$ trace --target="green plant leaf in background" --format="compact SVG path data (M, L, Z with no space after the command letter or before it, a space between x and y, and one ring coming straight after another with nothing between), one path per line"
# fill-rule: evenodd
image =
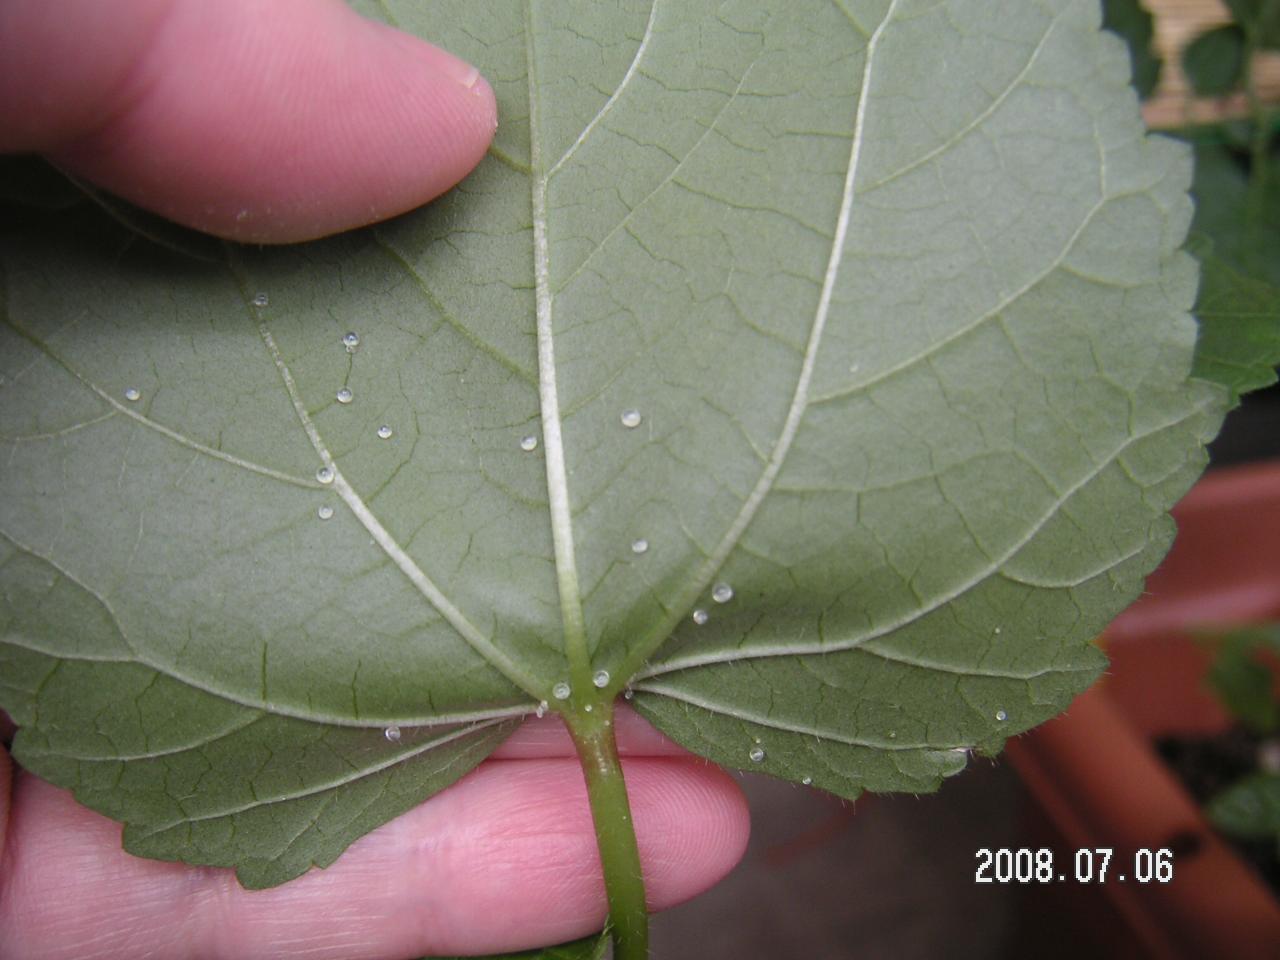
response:
M1236 22L1254 33L1254 42L1259 48L1280 49L1280 0L1224 0Z
M1280 627L1235 631L1222 638L1207 679L1215 694L1233 716L1255 732L1272 733L1280 727L1280 705L1273 691L1274 681L1272 671L1256 657L1262 651L1280 655Z
M1163 62L1154 49L1154 18L1139 0L1103 0L1103 24L1105 28L1119 34L1128 44L1132 66L1132 81L1140 96L1145 100L1153 93L1158 85Z
M21 727L14 749L22 764L126 824L125 845L143 855L234 866L250 886L283 882L465 773L543 700L575 719L631 687L636 709L683 745L715 760L855 795L863 789L923 791L1063 708L1103 666L1089 640L1137 594L1174 534L1166 512L1197 476L1228 399L1222 388L1191 379L1197 266L1180 248L1191 216L1186 147L1143 133L1122 41L1101 31L1098 0L1025 3L852 0L388 2L361 7L454 50L492 77L503 120L489 159L448 198L389 224L298 248L231 251L219 266L189 261L83 209L3 231L4 326L0 328L0 701Z
M1246 41L1244 30L1238 24L1227 24L1201 33L1183 50L1182 59L1184 71L1194 92L1202 96L1220 96L1231 92L1239 86L1244 76Z
M1214 797L1206 806L1206 813L1215 826L1231 835L1249 838L1280 838L1280 773L1259 773L1246 778Z
M1197 155L1193 192L1196 202L1191 248L1202 262L1202 278L1196 312L1202 324L1194 374L1226 385L1237 399L1243 392L1267 386L1276 381L1276 367L1280 362L1280 163L1272 162L1271 174L1263 179L1265 194L1259 203L1243 152L1222 141L1217 128L1207 128L1188 132Z
M1195 177L1192 190L1197 205L1192 231L1212 240L1214 254L1233 268L1280 290L1280 158L1272 157L1264 176L1259 179L1267 192L1257 195L1257 181L1252 177L1247 152L1231 146L1215 127L1191 130L1185 135L1195 150Z
M1236 269L1214 253L1214 246L1207 238L1197 237L1193 247L1202 263L1202 278L1197 310L1202 326L1202 333L1196 356L1195 373L1199 377L1221 383L1230 388L1234 401L1243 393L1271 385L1277 381L1276 365L1280 363L1280 289Z

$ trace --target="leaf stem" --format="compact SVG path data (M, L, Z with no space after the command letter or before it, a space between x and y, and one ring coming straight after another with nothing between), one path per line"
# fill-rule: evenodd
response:
M631 813L614 733L613 702L605 700L591 705L590 713L582 708L565 714L565 720L578 752L585 779L603 871L615 960L644 960L648 955L648 917L644 883Z

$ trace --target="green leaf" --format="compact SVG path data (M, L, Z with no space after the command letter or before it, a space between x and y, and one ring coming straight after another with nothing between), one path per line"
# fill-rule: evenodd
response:
M1228 386L1235 400L1244 393L1271 385L1277 381L1276 367L1280 362L1280 289L1237 270L1213 253L1213 245L1206 237L1201 249L1202 277L1197 313L1202 325L1194 370L1195 375Z
M1203 32L1183 50L1183 68L1195 93L1204 96L1217 96L1224 95L1237 88L1243 79L1246 47L1244 31L1234 23Z
M1273 692L1274 681L1272 670L1254 658L1258 651L1280 652L1280 627L1268 630L1250 630L1231 633L1224 638L1206 679L1218 697L1235 718L1255 731L1268 734L1280 727L1280 703Z
M1195 375L1226 385L1237 400L1240 394L1276 383L1276 368L1280 363L1280 163L1274 164L1265 182L1270 193L1259 206L1251 190L1248 171L1237 152L1211 139L1212 130L1193 132L1197 160L1193 194L1197 202L1191 248L1203 264L1201 284L1196 311L1202 325L1197 349Z
M1206 812L1210 820L1222 831L1235 836L1255 838L1280 837L1280 774L1259 773L1248 777L1214 797L1206 806Z
M599 934L569 943L541 949L486 957L481 960L605 960L608 954L609 936L607 930ZM464 960L464 958L424 958L424 960Z
M218 266L185 260L81 209L3 235L4 322L0 335L1 702L19 718L19 761L127 824L126 844L145 855L233 865L255 886L334 859L351 838L458 777L543 698L570 711L633 688L635 708L684 745L714 759L836 791L931 789L980 751L1061 711L1103 668L1091 638L1134 597L1174 535L1166 512L1196 478L1229 397L1190 375L1197 266L1180 248L1190 219L1188 149L1142 130L1122 41L1101 31L1096 3L978 4L929 0L766 0L476 5L442 2L385 4L399 25L452 48L492 77L503 119L491 155L459 189L430 207L372 229L293 249L232 249Z
M1280 289L1280 156L1272 158L1264 176L1260 178L1264 192L1258 194L1258 184L1252 181L1248 155L1222 143L1212 135L1217 128L1190 132L1195 152L1196 170L1192 191L1197 206L1192 231L1209 237L1213 244L1213 253L1234 269Z
M1154 18L1139 0L1103 0L1103 24L1105 28L1119 34L1128 44L1132 68L1132 80L1140 96L1146 100L1158 86L1163 60L1154 52Z
M315 865L326 866L351 842L456 780L496 747L512 729L503 721L404 729L394 743L381 730L294 711L220 688L216 676L184 677L179 667L155 665L133 648L107 602L53 564L7 540L0 540L7 616L0 645L0 698L21 730L17 746L20 762L53 782L74 786L80 802L127 823L124 846L138 855L238 867L239 880L249 888L274 885ZM264 683L270 671L264 647Z
M1260 47L1273 49L1280 48L1280 3L1275 0L1225 0L1227 6L1237 23L1254 33L1254 41Z

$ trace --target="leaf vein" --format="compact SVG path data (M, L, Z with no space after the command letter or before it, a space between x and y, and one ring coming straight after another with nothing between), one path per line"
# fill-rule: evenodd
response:
M74 653L45 648L37 644L29 636L7 633L0 637L0 645L7 644L59 661L67 661L137 666L154 671L184 685L245 708L267 712L273 715L334 726L355 727L381 726L382 722L355 721L347 717L304 712L269 702L248 700L224 690L180 673L170 666L158 663L134 648L110 604L103 596L48 557L19 541L1 529L0 535L17 549L48 565L68 581L86 592L101 605L129 652L128 657ZM525 715L531 711L530 705L520 705L421 718L417 717L395 718L395 722L408 726L430 726L484 719Z
M908 743L880 738L860 738L816 725L807 725L781 721L774 718L760 715L736 706L715 702L669 685L640 682L632 686L635 691L661 696L717 714L757 726L857 747L865 747L893 751L907 751L919 749L946 749L952 745L937 745L921 743Z
M1099 476L1132 446L1160 432L1182 425L1212 406L1214 398L1206 398L1184 415L1128 438L1111 453L1060 494L1038 518L996 559L950 590L940 594L930 602L868 632L842 641L815 644L764 646L693 655L659 664L638 676L648 678L699 666L767 657L819 654L864 648L867 643L910 625L968 592L999 572L1014 557L1052 520L1074 495Z
M869 193L917 169L948 150L976 129L999 109L1028 76L1046 47L1052 33L1064 15L1060 11L1052 20L1021 70L1014 76L1010 82L990 104L966 124L937 146L920 157L865 187L863 193Z
M509 680L532 696L541 689L536 679L485 636L441 590L404 549L372 512L342 473L305 408L292 375L271 333L264 323L259 323L260 335L283 381L298 418L313 447L325 465L333 474L333 488L381 549L406 577L472 648Z
M673 614L659 623L636 650L654 650L672 633L678 621L710 584L754 518L779 473L797 433L809 400L808 393L842 261L855 197L857 176L864 146L865 126L875 54L888 26L892 21L900 0L892 0L882 20L867 43L858 105L854 116L850 155L839 212L823 283L800 373L782 430L769 459L753 488L718 545L690 579L672 606ZM632 673L640 665L628 662L626 673Z
M636 74L645 55L652 36L658 8L659 0L652 0L649 17L640 43L620 83L594 117L581 132L575 141L544 176L548 182L576 152L611 111Z
M47 344L6 318L5 323L26 339L112 408L114 413L121 414L179 444L204 455L260 475L296 486L312 489L320 487L314 480L295 476L204 445L132 409L112 396L62 358ZM108 417L104 416L80 426L88 426L95 422L105 421Z
M412 749L397 753L381 762L362 768L357 768L349 775L338 777L297 790L250 801L236 806L219 809L197 816L188 816L156 826L134 837L135 842L145 840L179 826L229 817L271 804L295 801L327 792L368 778L376 774L476 732L498 725L505 720L491 720L474 724L433 739Z
M531 209L534 236L533 251L535 283L535 308L540 402L549 511L566 655L574 685L584 690L589 682L590 660L576 563L573 524L559 402L554 340L553 295L550 289L550 277L547 211L548 174L543 171L539 131L540 111L537 90L537 64L533 26L533 0L526 0L526 49L530 126L531 158L535 176L531 178Z
M659 183L633 206L626 213L591 250L583 260L557 288L557 294L567 288L588 266L598 253L602 251L613 237L628 225L632 217L666 186L671 183L683 167L698 150L707 138L716 128L717 124L724 113L740 94L746 79L754 65L754 61L743 73L737 84L692 146Z
M870 388L935 357L938 353L991 320L1000 316L1005 310L1047 279L1060 268L1094 218L1110 199L1104 195L1090 209L1057 256L1041 271L985 313L963 324L945 336L929 344L926 349L876 373L876 375L846 388L813 397L811 401L812 407L863 394Z

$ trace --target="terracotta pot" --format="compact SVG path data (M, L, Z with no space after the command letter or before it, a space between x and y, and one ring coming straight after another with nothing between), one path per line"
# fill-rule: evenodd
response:
M1153 736L1219 733L1231 721L1202 683L1209 656L1189 634L1194 629L1280 620L1280 462L1209 473L1174 510L1180 532L1172 553L1148 581L1145 596L1113 624L1102 638L1113 664L1101 682L1075 700L1066 714L1009 743L1008 755L1057 834L1059 855L1069 862L1077 848L1113 848L1112 878L1090 889L1106 895L1105 913L1123 919L1124 929L1107 938L1129 957L1135 949L1160 958L1274 958L1280 955L1280 904L1261 880L1206 823L1195 802L1151 748ZM1174 877L1168 884L1115 880L1139 850L1173 849Z

